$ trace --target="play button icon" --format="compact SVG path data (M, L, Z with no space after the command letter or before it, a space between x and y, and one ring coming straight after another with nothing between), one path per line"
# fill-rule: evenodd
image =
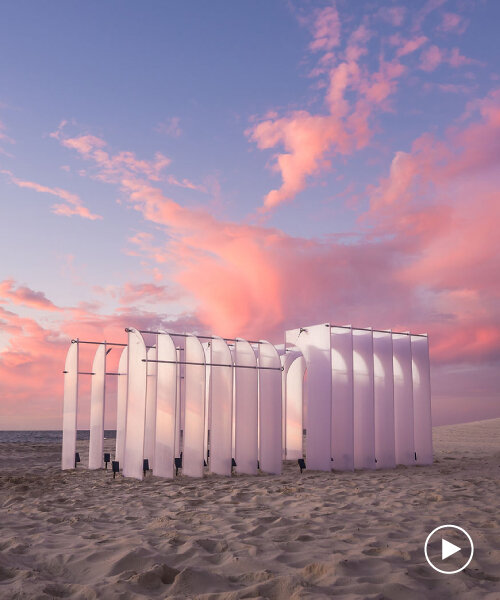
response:
M442 560L444 560L451 556L457 552L461 551L461 548L443 538L442 541Z
M474 547L472 539L465 529L455 525L448 524L435 528L428 536L425 543L424 551L426 559L430 566L437 571L446 574L452 574L460 572L468 566L472 559L474 551Z

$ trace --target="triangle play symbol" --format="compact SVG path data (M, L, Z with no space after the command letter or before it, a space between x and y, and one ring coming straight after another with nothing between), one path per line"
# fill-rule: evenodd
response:
M461 550L461 548L443 538L442 539L442 560L444 560Z

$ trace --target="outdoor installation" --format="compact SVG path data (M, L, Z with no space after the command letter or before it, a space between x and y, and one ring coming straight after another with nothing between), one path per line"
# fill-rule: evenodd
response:
M286 331L285 345L277 347L266 341L253 341L159 331L145 331L129 328L127 343L73 340L65 362L62 469L75 468L79 375L91 375L90 434L88 468L102 468L107 376L117 376L116 458L124 476L142 479L149 468L158 477L173 478L180 470L184 476L202 477L206 471L219 475L268 473L281 474L283 459L306 460L308 469L339 470L390 468L398 464L412 465L432 463L432 436L429 353L427 335L325 324ZM96 348L91 371L79 371L79 344L94 344ZM123 347L117 372L106 372L106 357L114 345Z

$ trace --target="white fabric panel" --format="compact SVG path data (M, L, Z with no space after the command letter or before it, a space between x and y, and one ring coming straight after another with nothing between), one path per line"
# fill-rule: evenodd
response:
M306 361L308 374L305 382L306 394L308 398L306 421L306 446L307 468L315 470L331 471L331 397L332 392L331 381L331 337L329 323L308 327L292 342L301 350Z
M375 438L374 415L374 386L373 363L373 336L372 331L352 329L353 341L354 409L354 468L359 469L375 469Z
M416 457L417 464L432 464L433 460L432 431L431 402L430 369L428 338L420 336L411 336L412 364L413 386L414 420L414 437Z
M185 418L183 460L183 474L188 476L197 477L203 477L204 459L205 400L206 385L205 362L205 355L203 347L197 337L190 335L185 340L185 362L201 363L195 365L185 364Z
M62 455L62 470L75 468L76 437L77 433L78 386L79 343L72 343L69 347L65 362L64 385L63 424Z
M331 327L332 376L332 412L331 435L331 450L333 461L332 465L334 469L342 471L354 469L354 410L353 387L353 355L352 330L338 327Z
M208 441L211 416L211 412L210 408L211 404L211 387L210 383L211 377L211 367L209 366L211 361L211 343L202 343L205 355L205 362L207 363L205 375L206 379L205 394L205 413L204 436L204 459L208 465Z
M157 336L157 357L159 361L174 361L170 363L157 363L156 418L156 425L154 475L161 477L172 478L174 474L176 407L177 385L177 352L175 344L170 335L163 333Z
M157 360L157 348L149 348L147 352L148 363L147 364L147 377L146 400L145 430L144 453L144 458L148 459L150 469L155 469L155 446L156 424L157 402L157 362L148 362Z
M304 375L306 367L305 359L301 356L292 356L296 353L290 353L293 359L288 367L286 379L286 437L285 441L286 457L287 460L302 458L303 454L303 405Z
M260 469L265 472L280 475L282 467L282 437L281 433L282 419L281 361L277 351L273 345L266 341L261 341L258 351L259 371L259 414L260 434L259 438L260 444Z
M176 408L175 417L175 452L174 450L175 457L180 457L180 444L181 440L180 436L181 424L181 408L182 396L184 392L183 377L184 370L181 364L179 364L183 357L180 349L176 349L176 354L178 363L176 372L177 380Z
M396 464L411 465L415 464L413 400L412 361L410 336L402 334L393 334L393 360L394 382L394 408Z
M235 460L237 464L236 471L240 473L257 474L258 446L258 374L256 368L238 368L238 364L250 367L256 367L257 363L254 351L250 344L245 340L239 339L235 343Z
M233 417L232 413L233 403L233 362L230 349L224 340L220 338L214 338L210 344L211 353L210 360L211 364L228 365L230 366L212 366L210 378L210 396L211 400L210 407L211 414L210 419L210 453L209 464L211 472L222 475L231 475L232 455L232 425Z
M143 480L143 469L145 425L146 397L147 376L146 347L142 335L135 329L129 329L128 338L127 401L127 413L123 472L124 476Z
M89 464L88 469L98 469L104 467L103 453L104 433L105 388L106 354L106 348L105 344L100 344L97 349L92 366L91 393L90 414Z
M126 421L127 409L127 375L128 349L126 346L122 352L119 360L118 373L119 373L117 385L117 424L116 441L115 460L122 463L124 454L125 442Z
M282 367L282 375L281 373L282 381L282 457L284 461L286 458L286 413L287 415L286 407L286 400L287 388L286 381L288 369L289 365L285 364L292 361L287 361L287 354L280 354L280 359Z
M391 332L374 332L373 336L374 358L374 388L375 410L375 453L377 461L376 468L392 468L396 467L395 452L394 402L393 357L392 336Z

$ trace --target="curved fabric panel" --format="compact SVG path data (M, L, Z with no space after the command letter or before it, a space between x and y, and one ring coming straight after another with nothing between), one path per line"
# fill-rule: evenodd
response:
M142 335L135 329L129 329L128 336L127 398L127 415L123 472L124 476L143 480L143 468L145 424L147 374L146 347Z
M105 389L106 355L106 344L100 344L97 349L92 366L91 393L90 414L89 464L88 469L98 469L104 467L103 454L104 432Z
M305 380L306 395L308 399L306 419L306 449L307 465L309 469L331 471L331 411L332 398L331 375L331 337L329 323L309 327L301 332L293 342L302 352L307 364L307 376ZM286 342L294 336L290 335Z
M303 405L304 377L306 366L305 360L301 354L297 356L298 353L290 352L292 361L287 365L286 384L286 389L285 393L286 399L285 405L286 415L285 447L287 460L302 458L303 454Z
M432 431L431 402L430 369L428 341L428 337L416 336L411 336L413 392L414 422L414 439L417 464L432 464L433 460Z
M235 459L237 465L236 469L238 473L257 474L258 448L258 374L256 368L240 368L243 367L256 367L257 363L255 353L251 345L245 340L238 338L234 345L235 365Z
M209 466L211 472L222 475L231 475L232 459L232 425L233 417L232 413L233 403L233 362L231 352L225 341L220 338L213 338L210 343L210 362L214 365L229 365L227 366L212 366L210 378L210 449Z
M79 348L77 342L70 344L65 362L64 386L63 421L62 458L62 470L75 468L76 439L77 431L78 388L78 378Z
M376 468L392 468L396 466L395 454L394 399L393 358L392 336L391 332L373 332L374 364L375 438L375 453L377 461Z
M199 364L185 364L185 416L183 462L183 474L188 476L197 477L203 477L204 457L205 406L206 380L205 353L202 345L197 337L190 335L185 339L185 363L201 363Z
M415 464L413 400L412 363L410 336L402 334L393 334L393 359L394 381L394 407L396 463L406 465Z
M119 360L118 373L119 373L117 385L117 422L116 441L115 460L122 463L124 454L126 422L127 406L127 375L128 349L126 346L122 352Z
M156 426L154 464L154 475L161 477L172 478L174 475L176 407L177 385L177 352L174 341L167 333L157 335L157 360L172 361L171 363L157 363L156 416Z
M144 458L148 459L150 468L154 470L155 466L155 447L156 425L157 401L157 362L148 362L157 360L157 348L149 348L147 351L147 377L146 400L145 429L144 454Z
M281 376L281 361L275 347L267 341L260 341L258 353L259 375L259 422L260 426L259 443L260 469L265 472L280 475L282 467L282 437L281 433L282 421Z
M336 470L354 470L354 414L353 381L353 351L352 328L331 327L332 389L331 455L333 459L332 467Z
M375 438L374 415L374 381L373 358L373 336L372 331L352 329L353 341L354 407L354 466L358 469L375 469Z

